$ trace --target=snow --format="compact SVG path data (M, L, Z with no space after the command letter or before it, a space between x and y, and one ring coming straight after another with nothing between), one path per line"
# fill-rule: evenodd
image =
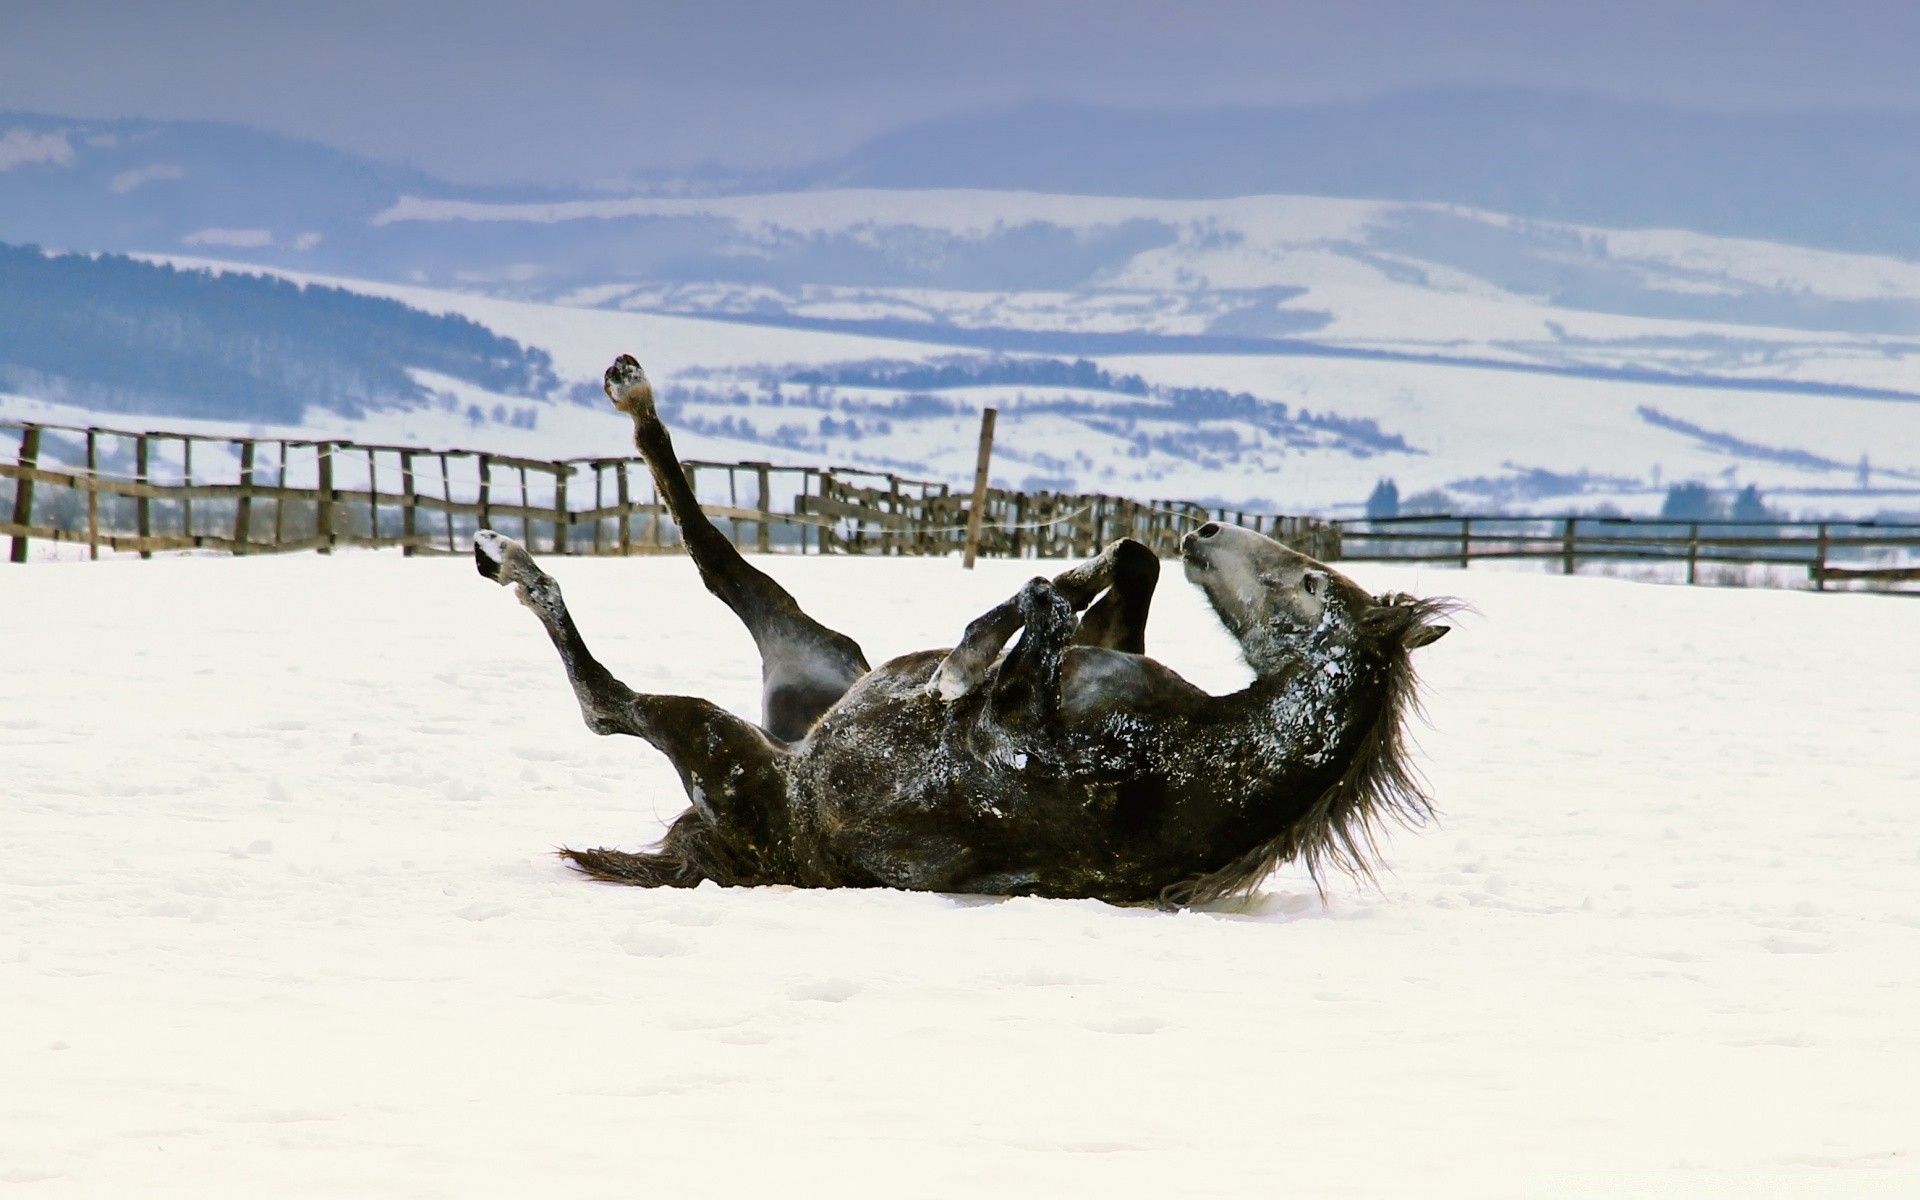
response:
M555 844L639 846L686 803L672 771L642 742L589 735L538 624L466 562L348 553L270 559L177 558L0 569L0 626L15 632L0 670L0 1177L34 1196L372 1195L1119 1195L1861 1197L1920 1193L1920 1041L1911 1010L1920 975L1914 607L1902 598L1667 587L1514 573L1354 568L1367 587L1463 595L1480 610L1421 656L1433 727L1421 735L1441 822L1392 837L1378 890L1338 881L1325 907L1297 870L1276 875L1247 910L1171 914L1068 902L862 892L621 890L572 878L548 852ZM630 684L756 709L752 643L679 558L550 561L592 646ZM766 563L817 617L857 632L875 658L944 643L1044 563L779 558ZM1176 572L1165 576L1150 637L1157 656L1215 690L1246 679L1225 636Z
M220 228L216 227L199 230L182 238L182 244L192 246L225 247L247 249L265 248L274 244L273 234L271 230L254 228Z

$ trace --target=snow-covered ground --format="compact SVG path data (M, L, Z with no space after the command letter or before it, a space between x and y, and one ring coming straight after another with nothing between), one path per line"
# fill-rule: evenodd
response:
M1086 1195L1885 1197L1919 1195L1920 918L1915 608L1902 598L1665 587L1512 573L1354 568L1367 586L1464 595L1481 610L1422 656L1434 728L1421 735L1441 822L1392 837L1379 890L1339 882L1324 908L1297 870L1275 876L1246 910L1168 914L1075 902L788 890L653 892L582 883L546 852L555 844L644 844L684 802L671 771L642 743L587 734L536 622L462 562L344 553L269 560L178 558L0 569L0 1045L0 1177L25 1196ZM678 558L551 563L600 656L633 685L704 695L751 714L757 685L750 642ZM885 655L941 643L1034 570L1033 563L783 558L769 564L811 610ZM1214 689L1246 678L1190 587L1169 573L1150 634L1155 653Z

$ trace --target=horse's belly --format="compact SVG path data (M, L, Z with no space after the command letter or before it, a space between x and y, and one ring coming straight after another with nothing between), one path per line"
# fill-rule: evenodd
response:
M956 701L941 700L926 687L944 654L932 652L891 661L863 679L815 727L793 760L790 795L795 847L803 882L823 886L892 886L906 889L1151 899L1164 884L1192 873L1206 838L1191 823L1193 787L1212 788L1217 780L1178 780L1170 743L1182 737L1179 712L1142 712L1132 702L1151 692L1167 708L1183 709L1191 687L1147 660L1105 652L1078 653L1059 720L1043 732L1008 731L988 716L980 692ZM1103 704L1084 703L1089 694L1104 697Z
M1165 779L1129 760L1137 746L1103 747L1111 762L1083 752L1072 764L1014 742L974 729L889 725L853 733L829 729L809 746L796 774L794 812L812 881L824 885L876 885L925 890L1144 898L1158 888L1146 881L1160 873L1161 831L1171 798Z

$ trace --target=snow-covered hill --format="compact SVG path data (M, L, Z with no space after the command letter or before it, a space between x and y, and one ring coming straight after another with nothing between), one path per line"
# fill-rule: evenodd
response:
M509 229L559 242L592 228L604 249L593 284L568 288L565 279L595 276L596 265L560 254L504 268L489 280L498 289L573 303L904 330L923 325L945 338L993 346L992 335L1026 335L1023 348L1065 350L1103 336L1108 352L1178 350L1182 337L1219 351L1282 350L1299 340L1357 350L1472 357L1564 368L1635 368L1920 391L1909 357L1920 347L1920 264L1668 230L1626 231L1521 220L1496 213L1431 205L1286 196L1174 201L973 191L901 192L854 190L694 199L601 199L528 205L406 198L375 218L385 227L419 226L473 239L472 227ZM684 229L672 268L621 254L622 229L634 240Z
M1671 483L1693 480L1727 491L1753 483L1788 514L1910 512L1920 507L1920 404L1732 374L1708 379L1562 371L1536 364L1427 356L1371 357L1336 354L1111 353L1084 360L1041 354L995 355L912 338L915 325L893 325L894 335L512 300L409 286L323 279L434 312L456 312L551 358L561 388L550 396L500 395L449 377L417 372L432 401L353 417L313 408L291 433L321 433L387 443L462 445L555 457L618 454L628 445L626 426L599 398L597 377L616 353L634 352L650 367L686 457L863 466L958 483L970 479L979 409L1001 409L994 480L1005 486L1210 500L1262 509L1353 516L1378 479L1390 478L1429 509L1535 511L1657 511ZM0 401L0 416L86 424L88 412L16 397ZM183 420L148 418L153 425L187 427ZM1904 383L1903 358L1885 367Z
M1641 586L1600 579L1360 568L1367 586L1464 595L1482 612L1421 655L1433 727L1420 735L1441 820L1391 837L1379 891L1339 883L1325 908L1297 869L1274 876L1249 910L1172 915L1086 903L856 892L622 890L571 878L548 851L555 843L642 845L685 803L678 779L644 744L587 733L548 643L528 614L462 563L345 552L333 556L0 567L8 652L0 669L0 1095L0 1179L35 1197L658 1194L668 1196L1258 1195L1890 1200L1920 1192L1920 1044L1909 1003L1920 983L1920 894L1915 887L1912 605L1897 598ZM626 681L755 709L752 643L680 559L554 563L590 643ZM772 566L812 613L859 634L875 658L942 643L1032 573L1030 561L783 559ZM1148 638L1156 654L1207 687L1234 688L1245 670L1191 588L1168 575Z

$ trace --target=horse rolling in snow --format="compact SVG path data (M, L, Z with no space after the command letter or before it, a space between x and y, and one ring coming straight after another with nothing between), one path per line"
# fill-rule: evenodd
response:
M638 362L623 354L605 374L606 394L634 420L635 439L706 587L742 619L762 656L763 725L755 726L702 699L632 692L591 655L554 582L520 545L489 530L475 535L475 558L482 576L514 587L556 645L589 729L642 737L668 756L692 801L652 851L561 850L576 867L596 879L647 886L786 884L1074 897L1181 907L1248 891L1279 864L1300 857L1319 880L1326 866L1370 874L1380 819L1420 820L1431 808L1408 764L1402 729L1414 700L1410 652L1443 636L1451 602L1392 594L1376 598L1325 565L1247 529L1205 523L1182 539L1182 561L1254 668L1255 682L1233 695L1212 696L1144 654L1144 631L1159 564L1147 547L1127 539L1051 580L1037 579L969 625L958 647L912 653L871 669L857 643L809 618L783 588L743 558L699 509Z

